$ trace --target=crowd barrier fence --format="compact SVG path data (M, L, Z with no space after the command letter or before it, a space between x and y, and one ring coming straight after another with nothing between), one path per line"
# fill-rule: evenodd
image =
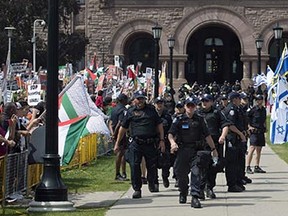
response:
M30 190L39 183L43 172L43 164L36 164L28 165L28 149L20 153L10 154L0 157L0 183L1 187L0 196L0 200L3 207L5 204L5 200L10 196L14 194L22 194L24 193L29 194ZM81 168L82 165L90 162L94 160L99 156L103 155L112 150L112 145L109 141L107 137L99 134L90 134L80 139L78 146L72 160L68 166L61 167L61 170L64 170L68 168L76 167Z

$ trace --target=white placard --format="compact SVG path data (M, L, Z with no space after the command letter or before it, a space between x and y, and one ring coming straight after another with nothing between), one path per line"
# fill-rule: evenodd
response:
M114 58L114 64L116 67L120 67L120 60L119 56L115 55Z
M41 100L41 84L35 84L31 85L28 85L28 102L29 106L34 106L38 104Z
M151 79L152 78L152 74L153 72L152 68L147 67L146 70L145 79L148 80L146 79Z

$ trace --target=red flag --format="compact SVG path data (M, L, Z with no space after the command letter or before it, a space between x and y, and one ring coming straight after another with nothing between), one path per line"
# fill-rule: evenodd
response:
M136 77L135 73L133 71L129 66L128 69L128 78L132 78L133 81Z
M94 54L90 64L92 71L94 71L98 70L97 57L96 52L94 52Z
M97 77L97 75L95 75L89 68L86 68L86 70L89 74L90 77L94 82Z

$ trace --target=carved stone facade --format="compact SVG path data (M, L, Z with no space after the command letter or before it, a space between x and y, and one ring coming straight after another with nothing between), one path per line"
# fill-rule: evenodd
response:
M288 6L287 1L283 0L272 1L262 0L255 1L245 0L220 0L218 1L210 0L123 0L86 0L82 8L81 13L74 18L74 29L83 30L90 41L86 54L86 60L90 59L94 52L100 53L105 52L105 64L113 63L113 55L124 55L125 46L131 35L141 32L152 34L151 28L157 23L163 28L160 43L160 60L169 60L169 49L167 44L167 40L171 34L175 38L174 59L174 78L176 82L185 78L185 63L187 60L187 47L190 37L196 32L202 28L211 25L216 25L225 27L235 33L239 40L241 49L240 58L243 64L243 79L245 86L257 71L257 51L255 45L255 39L260 37L265 41L262 50L262 57L261 68L264 72L269 59L269 48L274 38L273 28L277 23L284 28L284 33L288 28Z

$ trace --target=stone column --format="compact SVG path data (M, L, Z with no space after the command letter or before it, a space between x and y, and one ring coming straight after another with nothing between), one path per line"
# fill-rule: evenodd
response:
M257 68L258 64L257 60L255 61L256 60L252 61L252 72L251 76L252 80L254 76L255 77L257 74L258 73Z
M250 62L248 61L244 61L243 64L243 79L248 79L246 78L250 79Z
M173 79L177 79L177 66L176 68L177 65L175 61L173 59L173 68L172 66Z
M179 61L178 66L178 71L179 71L178 75L178 79L185 79L185 62L183 61Z

